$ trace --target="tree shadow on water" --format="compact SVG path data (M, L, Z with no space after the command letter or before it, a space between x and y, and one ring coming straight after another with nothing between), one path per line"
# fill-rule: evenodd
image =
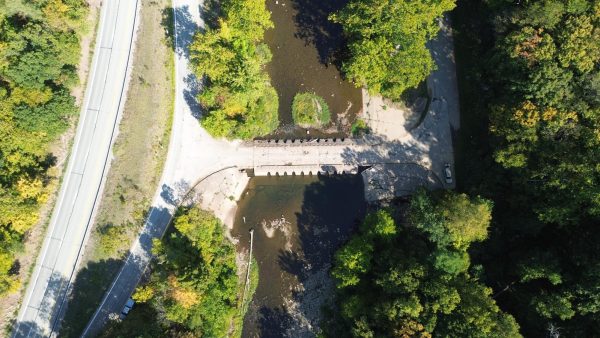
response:
M313 44L317 49L319 54L320 62L325 65L332 63L339 69L342 61L346 52L343 34L342 26L332 22L328 19L330 15L342 9L348 2L348 0L293 0L293 6L297 13L294 18L296 23L297 29L296 37L304 40L306 44Z
M293 319L289 313L284 308L280 307L271 308L264 306L259 309L258 327L260 332L259 336L262 338L276 338L285 337L287 332L289 331L293 324Z
M305 191L301 213L297 214L297 220L300 244L305 265L311 270L317 271L331 264L333 255L337 249L349 236L363 218L366 208L362 179L359 175L341 175L337 176L320 176L319 181L308 186ZM302 274L297 274L299 278Z
M259 325L262 337L303 336L311 336L315 334L320 320L319 309L330 297L333 291L329 271L335 251L345 242L364 216L366 205L360 175L341 175L339 176L321 176L318 181L305 187L301 212L296 214L298 227L298 245L294 245L292 251L280 250L278 256L278 263L281 270L295 276L301 285L292 285L291 299L285 301L286 306L277 309L261 307Z

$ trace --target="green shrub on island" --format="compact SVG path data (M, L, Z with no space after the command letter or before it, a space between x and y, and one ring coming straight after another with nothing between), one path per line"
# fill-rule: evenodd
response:
M190 57L195 75L206 80L206 84L198 99L204 110L201 120L202 125L212 136L217 137L248 139L269 134L279 126L278 109L279 103L277 93L270 83L270 79L264 68L272 56L268 46L262 42L265 30L274 27L263 0L228 0L222 2L222 14L219 19L217 28L210 28L205 31L197 33L190 47Z
M304 92L306 93L299 93L295 95L292 105L292 117L295 124L304 128L318 128L326 125L331 121L331 116L328 105L323 98L313 93Z

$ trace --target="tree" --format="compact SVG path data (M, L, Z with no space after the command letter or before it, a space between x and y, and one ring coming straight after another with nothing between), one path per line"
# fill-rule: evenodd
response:
M429 234L430 238L441 248L448 247L463 251L474 241L481 241L487 238L487 232L491 219L491 202L480 197L470 198L465 194L457 194L449 192L443 192L432 199L423 189L416 193L411 202L410 221L416 227Z
M597 88L600 2L596 0L547 0L514 2L499 0L459 1L455 24L456 55L462 55L465 66L458 73L465 90L461 92L461 99L468 103L460 108L471 128L462 128L459 144L468 145L461 150L469 152L457 166L457 173L464 172L460 189L492 199L495 205L489 239L472 250L471 259L485 267L477 276L494 288L494 297L501 309L513 315L526 336L543 336L549 333L578 337L594 336L600 328L598 298L598 244L599 204L600 154L597 134L600 118L600 105ZM488 123L489 133L479 127Z
M346 75L359 87L366 86L371 93L381 94L391 99L398 100L405 89L417 87L429 74L434 68L434 63L426 47L427 41L435 37L439 28L437 22L444 12L451 10L454 6L454 0L422 1L394 1L374 0L362 1L354 0L341 10L330 17L332 21L341 24L348 39L349 59L345 61L342 68Z
M366 216L357 233L336 252L331 273L336 282L335 307L332 311L332 316L325 321L324 330L325 336L364 337L520 337L518 325L513 317L501 311L491 296L492 291L469 274L469 257L466 251L472 241L481 240L487 237L486 229L489 223L490 203L479 198L471 199L463 195L448 192L431 196L422 191L411 198L411 205L407 212L410 223L399 225L393 219L391 210L379 210ZM457 268L448 268L455 265L459 262Z
M49 152L49 144L55 141L68 126L70 117L77 112L74 98L69 94L72 87L78 83L77 70L80 54L80 39L85 27L88 5L84 0L62 0L16 1L0 1L0 266L0 296L18 289L17 272L15 254L20 249L26 233L38 222L40 206L46 202L49 191L47 184L52 180L47 171L52 164L52 156Z
M202 336L215 337L236 336L241 334L241 324L244 313L239 308L244 308L241 303L241 291L244 286L242 279L238 278L234 246L224 236L222 223L211 214L196 207L177 210L172 227L162 240L155 239L152 250L156 258L152 264L150 280L147 284L138 287L132 298L148 307L147 313L156 324L152 330L167 336ZM131 327L140 324L134 321L129 324L116 325L117 332L129 332L136 331Z
M278 97L264 68L271 58L271 53L267 46L262 42L265 30L273 27L269 13L266 9L264 0L259 1L245 0L229 0L222 3L222 15L216 28L210 28L205 32L197 32L190 48L190 59L197 77L206 79L206 85L197 99L206 111L202 116L202 125L211 135L218 137L250 139L254 137L267 135L278 127Z

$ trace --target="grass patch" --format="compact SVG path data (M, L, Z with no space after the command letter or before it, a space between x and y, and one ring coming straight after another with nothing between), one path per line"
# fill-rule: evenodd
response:
M168 147L174 101L174 67L169 34L172 30L172 16L166 16L170 9L170 0L157 0L142 3L132 71L127 100L119 127L119 133L113 149L114 159L111 165L97 217L81 264L82 268L74 282L73 291L62 326L61 336L68 337L79 336L99 304L104 294L121 267L123 260L142 226L161 174ZM157 42L157 37L163 37L161 42Z
M304 128L319 128L328 124L331 119L331 114L327 104L323 98L313 93L305 92L296 94L293 100L292 107L292 117L295 124Z

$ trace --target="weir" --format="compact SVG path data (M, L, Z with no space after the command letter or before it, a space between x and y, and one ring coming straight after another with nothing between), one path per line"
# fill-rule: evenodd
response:
M364 139L336 138L326 138L322 139L289 139L257 140L246 144L245 147L251 147L253 153L251 171L254 176L322 175L355 174L359 172L359 167L395 161L386 150L379 149L380 153L373 147L378 147L375 142Z

